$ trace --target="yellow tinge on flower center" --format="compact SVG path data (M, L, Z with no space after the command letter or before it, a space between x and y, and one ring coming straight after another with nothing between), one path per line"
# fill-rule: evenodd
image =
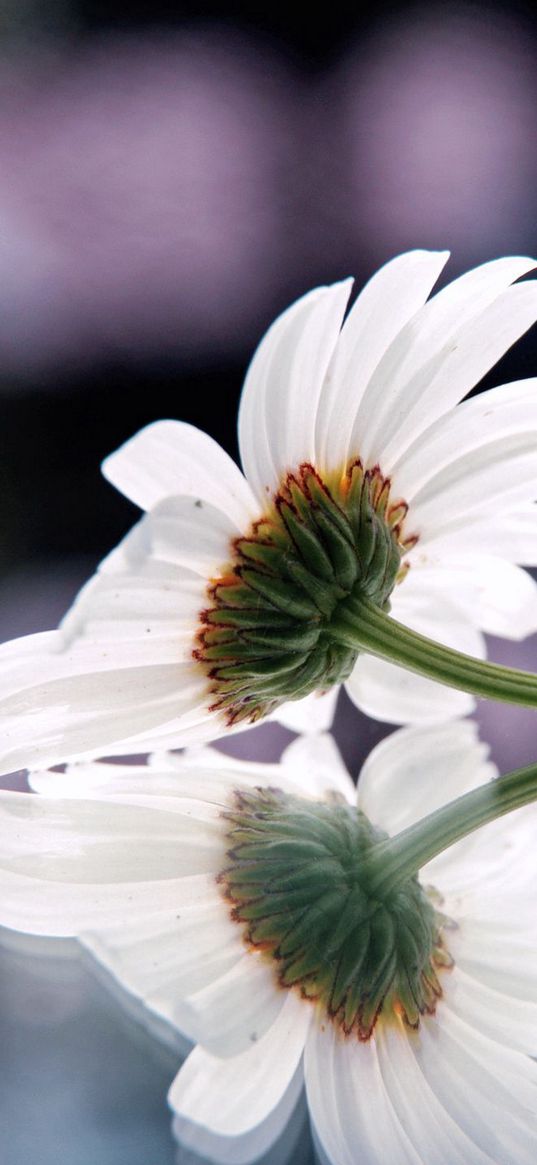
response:
M433 1013L442 991L439 973L453 964L444 944L442 929L448 922L433 904L434 892L426 892L414 875L400 885L381 893L369 889L375 849L387 836L371 824L362 812L342 801L314 802L286 794L275 788L260 788L250 791L235 791L233 807L223 814L227 822L227 866L218 881L247 942L271 960L280 986L299 989L304 998L316 1000L344 1033L366 1041L371 1035L378 1019L399 1016L413 1029L419 1026L420 1015Z
M252 722L274 710L283 701L302 697L317 689L325 689L348 678L358 653L331 636L331 621L350 596L367 598L384 611L388 609L390 593L405 569L401 556L417 539L404 537L403 524L407 511L406 502L390 502L390 484L377 467L365 471L360 461L355 459L340 475L332 475L329 484L306 462L294 473L288 474L275 497L271 511L255 523L248 534L234 541L232 562L209 585L210 606L201 614L202 625L194 655L207 671L212 699L211 709L224 711L230 724L244 719Z

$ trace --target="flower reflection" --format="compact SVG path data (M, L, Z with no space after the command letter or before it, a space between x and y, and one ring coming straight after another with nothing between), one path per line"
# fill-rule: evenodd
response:
M427 863L417 880L369 902L366 819L393 835L445 803L445 796L481 786L494 772L470 722L455 722L440 728L399 730L377 747L362 770L357 795L330 739L299 738L286 751L279 766L227 760L212 750L155 758L153 767L96 763L32 776L38 797L5 792L1 797L0 921L34 934L76 935L125 990L195 1043L168 1092L182 1146L225 1165L245 1165L262 1157L288 1129L304 1083L310 1116L324 1162L349 1165L359 1144L361 1165L378 1165L403 1160L451 1165L452 1160L533 1163L536 1138L532 1115L537 1025L531 889L535 874L534 816L524 810L488 825ZM350 828L353 853L367 858L348 865Z

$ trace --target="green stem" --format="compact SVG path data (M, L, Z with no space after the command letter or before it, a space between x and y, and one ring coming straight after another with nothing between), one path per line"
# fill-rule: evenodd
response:
M444 684L485 698L537 708L537 675L478 659L438 643L398 622L367 599L348 598L335 612L330 623L330 636L346 646L366 651L381 658Z
M376 847L371 858L371 874L368 883L372 894L380 896L401 884L434 857L485 824L537 799L537 763L496 779L454 800Z

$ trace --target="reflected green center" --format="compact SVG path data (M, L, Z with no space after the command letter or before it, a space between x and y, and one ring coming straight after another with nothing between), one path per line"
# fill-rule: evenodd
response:
M402 554L410 543L403 540L402 527L407 508L404 502L390 503L390 484L377 467L365 472L360 461L353 461L329 486L310 465L304 464L282 484L269 515L255 524L248 536L235 540L233 561L210 586L211 605L202 614L202 627L194 654L209 678L212 698L211 710L223 710L230 724L245 719L252 722L274 710L281 703L346 680L354 665L358 651L340 642L331 632L331 623L350 597L366 598L385 611L389 606L389 597L401 571Z
M387 835L373 826L361 811L343 802L312 802L272 788L235 791L233 807L225 813L229 864L218 880L232 908L232 918L242 925L246 941L271 959L281 986L299 989L304 997L318 1000L346 1034L355 1033L361 1041L369 1038L379 1016L401 1015L409 1026L418 1027L420 1015L433 1012L442 992L437 971L452 964L441 937L445 920L415 876L381 896L370 893L367 874L375 848Z

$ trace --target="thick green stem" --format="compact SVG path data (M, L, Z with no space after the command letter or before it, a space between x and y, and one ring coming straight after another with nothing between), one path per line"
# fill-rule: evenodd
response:
M510 773L456 799L404 830L393 838L379 844L369 860L370 870L368 885L372 894L382 896L402 883L434 857L483 825L517 808L537 800L537 763Z
M346 646L366 651L383 659L449 686L489 699L537 708L537 675L477 659L438 643L401 624L365 598L348 598L333 615L330 624L330 636Z

